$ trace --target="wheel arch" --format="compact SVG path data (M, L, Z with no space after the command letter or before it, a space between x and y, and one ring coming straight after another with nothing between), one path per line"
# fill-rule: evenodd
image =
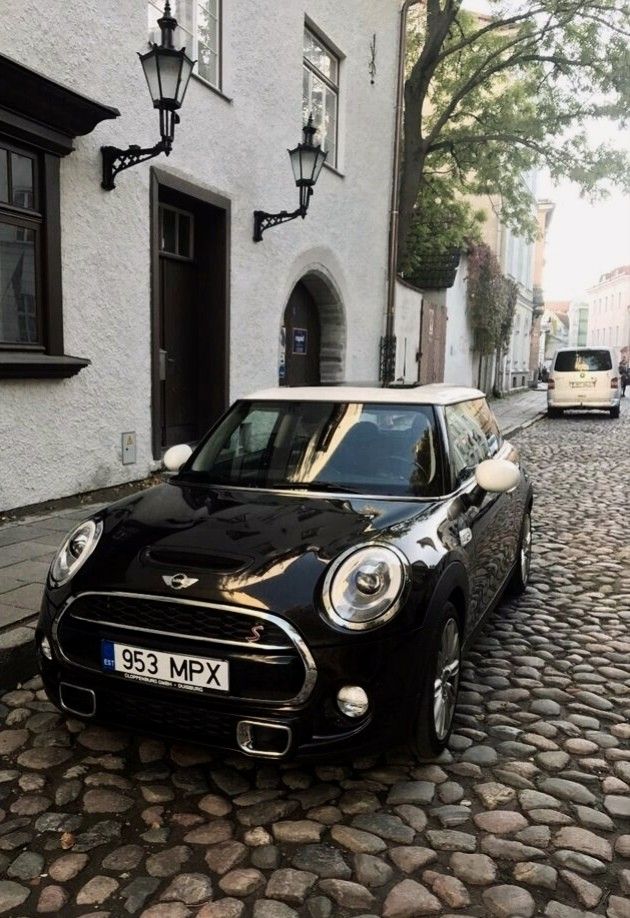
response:
M428 607L426 620L429 627L445 602L451 602L457 611L462 635L465 636L468 630L470 601L470 585L468 573L464 565L459 561L454 561L444 570L435 587Z

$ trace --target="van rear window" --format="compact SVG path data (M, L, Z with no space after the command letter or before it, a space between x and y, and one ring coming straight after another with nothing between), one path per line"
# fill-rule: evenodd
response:
M562 351L557 354L554 368L555 372L581 372L588 371L592 372L603 371L608 371L612 369L611 354L606 350L589 349L587 350L572 350Z

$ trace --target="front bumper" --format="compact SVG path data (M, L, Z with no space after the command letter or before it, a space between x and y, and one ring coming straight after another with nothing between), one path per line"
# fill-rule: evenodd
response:
M313 666L310 672L305 668L304 689L296 692L295 674L282 653L261 652L250 646L223 646L210 640L204 643L203 655L213 658L225 656L243 671L233 684L240 697L223 693L199 693L129 680L120 675L102 671L87 657L67 656L69 638L88 647L91 639L115 640L140 647L167 648L174 653L200 653L199 643L192 644L183 634L157 637L96 622L85 625L85 634L65 632L59 626L59 615L45 598L36 637L39 666L47 693L57 707L79 717L129 729L197 742L228 752L240 752L262 758L324 760L379 751L402 742L408 734L421 685L423 630L398 634L388 626L371 634L339 636L333 645L304 649ZM335 702L338 690L345 685L359 685L366 691L371 706L362 718L352 719L340 713ZM45 636L53 649L53 660L47 659L40 647ZM276 682L273 692L266 687Z

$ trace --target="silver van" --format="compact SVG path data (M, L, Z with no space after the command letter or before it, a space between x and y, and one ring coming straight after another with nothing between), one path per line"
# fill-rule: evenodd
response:
M547 400L549 417L560 417L565 409L595 409L609 411L611 418L619 418L621 390L616 357L613 348L601 347L560 348L556 353L552 365L548 382Z

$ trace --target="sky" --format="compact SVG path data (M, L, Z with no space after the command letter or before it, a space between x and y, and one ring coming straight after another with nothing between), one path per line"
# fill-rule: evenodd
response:
M594 285L602 274L622 265L630 264L630 196L621 194L617 189L611 188L608 198L594 202L581 197L579 188L567 180L554 187L548 176L542 174L539 178L538 197L554 201L555 207L547 238L543 284L546 301L580 299L590 286ZM620 136L615 125L599 125L592 128L593 142L606 140L630 151L630 129Z
M593 203L581 197L579 188L567 180L554 187L547 175L540 174L538 184L538 197L554 201L555 207L547 238L543 284L544 296L547 301L579 299L597 282L602 274L622 265L630 264L630 197L612 188L608 198ZM630 129L620 133L616 125L610 123L590 126L589 131L594 142L607 142L630 151ZM464 5L470 9L490 13L493 7L485 0L465 0Z

